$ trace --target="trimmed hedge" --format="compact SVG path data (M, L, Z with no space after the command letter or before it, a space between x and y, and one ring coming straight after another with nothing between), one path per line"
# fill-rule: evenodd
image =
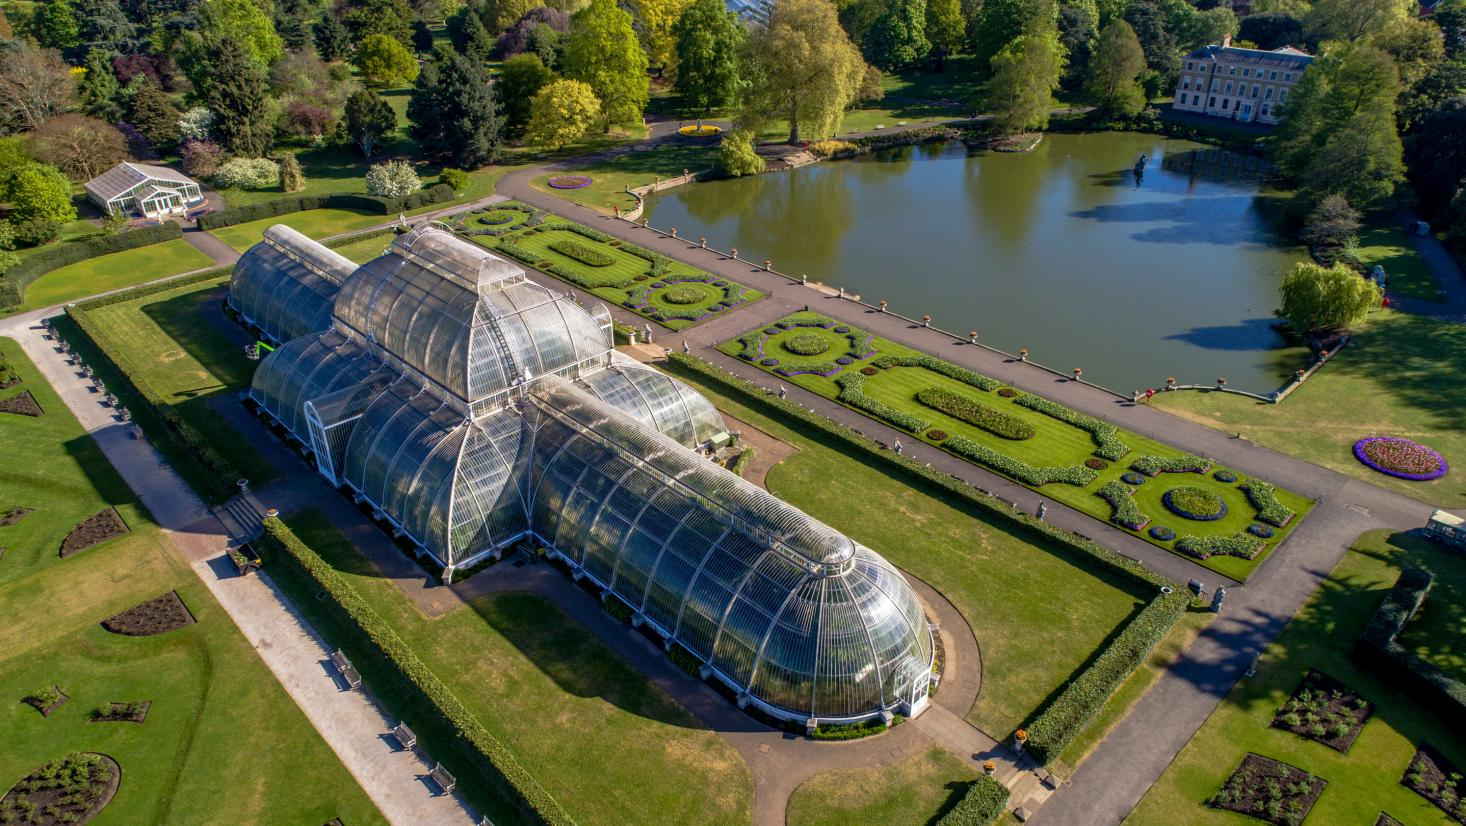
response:
M985 775L980 776L969 784L964 796L953 809L937 821L936 826L988 826L993 823L1005 813L1010 792L1003 784L992 778Z
M745 445L743 449L730 465L728 469L735 474L742 477L751 463L756 454L755 448L750 445Z
M352 193L291 196L243 206L228 208L200 217L197 225L204 230L212 230L242 223L314 209L352 209L387 215L454 200L455 193L451 186L440 183L400 198L390 198Z
M1130 452L1130 448L1120 437L1119 430L1115 426L1044 398L1030 394L1026 394L1016 399L1014 403L1059 420L1090 433L1097 446L1094 455L1110 461L1118 461Z
M1176 473L1185 472L1205 473L1209 472L1212 466L1212 462L1206 458L1193 454L1188 453L1177 457L1165 457L1150 455L1140 457L1130 465L1131 469L1152 477L1164 472Z
M921 367L985 391L990 392L1002 387L1001 383L991 378L941 359L926 355L916 356L882 356L871 362L874 366L885 369L896 367Z
M1395 682L1433 707L1447 719L1459 719L1466 711L1466 682L1456 678L1397 642L1398 635L1423 605L1433 587L1434 575L1418 566L1403 569L1400 576L1356 641L1353 653L1355 658L1384 679Z
M567 240L551 242L548 246L552 251L570 258L584 265L595 267L606 267L615 263L615 259L611 256L587 245L574 241Z
M500 241L497 245L498 250L532 267L589 291L603 287L622 288L630 286L633 282L632 278L607 279L591 278L576 270L550 261L544 256L521 247L511 241Z
M1250 504L1256 509L1258 520L1278 528L1284 528L1295 514L1292 510L1282 505L1276 498L1276 489L1272 484L1256 479L1251 479L1237 486L1245 493Z
M1032 439L1037 433L1032 425L1020 419L969 399L935 387L919 390L914 397L919 403L1005 439L1014 440Z
M1112 506L1111 521L1123 527L1136 531L1144 529L1150 520L1149 516L1143 513L1133 499L1134 488L1113 479L1095 492Z
M1183 535L1174 545L1176 550L1198 559L1204 559L1218 555L1227 555L1249 560L1253 559L1262 550L1264 543L1258 538L1247 533L1239 533L1231 537Z
M80 302L73 308L67 308L67 312L74 315L72 311L88 312L106 306L133 301L147 296L170 291L181 287L216 279L229 275L233 270L233 265L226 265L174 278L156 283L139 286Z
M181 238L182 232L178 224L166 221L162 226L129 230L113 235L100 235L67 242L40 250L28 256L0 276L0 308L22 304L25 288L39 277L56 269L96 257Z
M1115 688L1126 679L1187 610L1190 595L1166 577L1093 541L1014 508L1011 504L912 458L883 448L874 440L766 390L690 354L671 353L667 363L720 387L731 395L785 423L827 438L875 463L901 473L918 486L952 497L1038 540L1049 542L1083 561L1138 584L1154 588L1171 587L1172 594L1158 594L1079 677L1030 724L1027 750L1044 764L1055 758L1107 701Z
M841 402L849 405L907 431L919 434L929 426L929 422L866 395L863 391L863 387L868 377L857 371L844 371L835 380L840 389L837 399Z
M327 605L343 614L352 630L359 632L358 642L393 672L392 676L415 692L442 718L437 721L413 721L413 726L443 724L435 727L449 729L472 757L482 760L507 795L533 822L552 824L574 824L572 818L523 766L513 752L489 732L343 577L276 517L264 519L264 548L293 562L329 599ZM451 761L453 749L446 755Z
M954 435L941 444L948 450L1032 487L1036 487L1055 482L1084 487L1098 478L1096 472L1084 466L1059 467L1055 466L1037 467L958 435Z

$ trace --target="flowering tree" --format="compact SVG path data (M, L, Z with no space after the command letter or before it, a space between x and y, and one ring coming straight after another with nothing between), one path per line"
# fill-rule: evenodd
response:
M389 161L371 166L366 176L367 189L370 194L388 198L400 198L415 192L421 188L421 181L411 166L403 161Z

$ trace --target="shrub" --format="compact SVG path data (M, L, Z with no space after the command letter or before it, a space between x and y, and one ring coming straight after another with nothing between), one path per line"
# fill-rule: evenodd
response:
M1284 506L1277 500L1275 487L1269 483L1255 479L1251 479L1238 486L1246 495L1250 504L1256 509L1258 520L1279 528L1285 527L1295 514L1292 510Z
M369 194L386 198L397 199L403 198L421 189L421 182L412 166L405 161L393 160L371 165L365 177L366 187Z
M1174 513L1188 519L1198 521L1217 521L1227 514L1226 504L1213 492L1193 486L1182 486L1167 490L1163 496L1163 503Z
M328 607L346 620L346 625L364 651L390 671L390 678L415 694L440 719L424 722L451 733L475 757L487 765L492 776L531 819L551 824L572 824L573 820L517 759L515 754L481 725L450 690L338 572L277 518L265 518L263 546L270 554L294 564L326 597ZM422 724L414 720L414 728Z
M184 144L191 142L204 142L210 140L217 119L214 112L205 107L196 106L182 112L177 122L178 134L178 140Z
M1010 795L1009 790L1001 783L988 776L980 776L969 783L962 798L953 809L937 821L936 826L988 826L1004 815Z
M888 728L882 720L876 719L847 724L823 724L817 727L810 737L815 740L832 741L846 741L858 739L886 732ZM894 715L891 729L903 722L905 718L901 715Z
M1398 635L1419 610L1433 588L1435 576L1423 568L1406 567L1356 641L1353 653L1355 657L1383 677L1401 684L1450 718L1466 713L1466 681L1455 678L1431 662L1396 642Z
M212 177L212 182L215 187L229 189L262 189L279 185L279 167L276 162L267 158L234 158L219 164Z
M1131 472L1126 472L1119 478L1128 485L1139 486L1145 483L1147 477L1142 474Z
M1229 555L1249 560L1253 559L1262 548L1264 544L1258 539L1242 532L1231 537L1203 536L1185 535L1175 545L1176 550L1199 559L1204 559L1217 555Z
M1109 467L1109 463L1096 457L1089 457L1084 462L1085 466L1095 470L1102 470Z
M837 156L848 156L858 151L858 146L848 141L838 140L823 140L810 143L807 149L813 154L822 158L829 158Z
M825 352L830 348L827 340L818 335L810 333L800 333L786 338L779 343L784 349L797 355L808 356L815 356Z
M730 464L728 468L730 471L739 476L743 476L756 454L756 450L753 446L745 444L741 451Z
M38 247L51 243L59 237L60 231L60 226L57 222L41 217L37 217L20 221L13 224L13 238L16 245L22 248Z
M1014 403L1064 422L1089 433L1096 444L1095 456L1112 461L1117 461L1124 457L1130 450L1129 446L1120 439L1119 431L1115 426L1044 398L1032 395L1023 395Z
M948 377L985 391L992 391L1001 386L999 382L983 375L940 359L925 355L911 356L881 356L871 363L882 370L894 367L921 367Z
M201 179L208 179L213 177L217 171L223 156L223 149L216 144L206 140L196 139L187 141L180 147L179 154L184 171L189 175Z
M1248 532L1262 539L1272 538L1275 534L1275 529L1271 526L1255 523L1248 526Z
M1107 501L1112 507L1111 521L1130 530L1140 531L1149 523L1150 518L1140 510L1133 498L1134 489L1117 481L1111 481L1101 487L1096 494Z
M1035 429L1027 422L959 395L932 386L918 391L914 399L920 403L1005 439L1014 440L1026 440L1036 435Z
M1082 487L1094 481L1097 476L1094 471L1081 466L1061 467L1040 467L1034 466L960 436L953 436L943 443L948 450L1032 487L1037 487L1050 483L1057 482Z
M201 229L210 230L271 217L275 217L300 211L326 208L356 210L386 215L452 200L456 196L451 188L442 184L435 185L413 193L404 198L396 199L353 193L340 193L321 195L298 195L227 209L200 217L198 223Z
M753 144L752 133L740 130L728 133L721 140L716 157L715 168L719 173L731 177L738 177L762 173L765 168L764 159L758 155Z
M691 287L673 287L660 294L658 298L667 303L677 305L690 305L702 303L709 295L702 290Z
M468 173L462 170L453 168L446 168L441 171L439 178L440 183L450 187L456 192L464 190L468 186L470 179Z
M177 223L167 222L160 226L137 229L111 235L98 235L64 243L32 253L0 276L0 308L21 303L26 286L40 276L58 268L102 255L131 249L181 237L181 229Z
M863 373L843 373L835 380L840 389L837 400L849 405L907 431L919 434L929 426L929 422L865 395L863 389L866 377Z
M1228 484L1236 482L1238 478L1236 474L1227 470L1219 470L1213 473L1213 478L1220 482Z
M1141 457L1131 464L1131 469L1152 477L1164 472L1192 472L1205 474L1211 469L1211 461L1197 455L1188 453L1178 457L1165 457L1150 455Z
M572 240L562 240L553 242L548 245L550 249L588 266L597 267L606 267L615 263L615 258L609 254Z
M1148 532L1151 537L1159 541L1168 542L1174 539L1176 535L1174 530L1165 526L1153 526Z

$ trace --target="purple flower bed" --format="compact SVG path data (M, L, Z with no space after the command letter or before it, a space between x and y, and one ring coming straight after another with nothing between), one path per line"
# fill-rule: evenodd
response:
M761 359L759 363L764 366L771 367L777 366L779 362L778 358L769 357Z
M592 183L592 178L587 176L571 175L559 176L549 179L548 184L551 188L567 190L584 188Z
M1236 482L1238 478L1236 474L1226 470L1220 470L1213 473L1213 478L1224 483L1231 483Z
M1157 526L1150 528L1149 533L1151 537L1160 541L1170 541L1174 539L1176 535L1174 530L1168 527L1162 526Z
M1127 472L1121 476L1121 480L1127 484L1134 486L1138 486L1144 484L1146 480L1145 476L1141 474L1133 472Z
M1446 474L1449 466L1443 456L1435 450L1410 440L1396 437L1366 437L1356 442L1353 447L1354 454L1359 461L1374 470L1397 478L1419 481L1436 479Z
M1274 537L1276 531L1272 527L1258 523L1254 523L1247 528L1248 532L1263 539Z

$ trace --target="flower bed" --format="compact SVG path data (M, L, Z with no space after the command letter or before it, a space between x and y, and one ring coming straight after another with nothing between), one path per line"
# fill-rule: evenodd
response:
M985 391L990 392L1002 386L999 382L983 375L940 359L925 355L916 356L883 356L871 362L877 367L884 369L895 367L921 367Z
M667 303L677 305L691 305L706 301L708 297L706 291L690 287L671 287L660 293L660 299Z
M1212 556L1227 555L1249 560L1254 559L1264 546L1263 541L1244 533L1240 533L1231 537L1185 535L1175 543L1175 549L1189 556L1203 560Z
M942 444L946 449L1025 484L1035 487L1054 482L1083 487L1094 481L1097 476L1095 472L1082 466L1062 467L1037 467L1021 461L960 436L952 436Z
M1147 478L1143 474L1132 472L1127 472L1121 475L1120 479L1127 484L1133 486L1139 486L1144 484Z
M551 178L547 182L551 188L565 190L569 190L585 188L591 184L593 179L589 176L575 175L564 175Z
M1201 488L1189 486L1183 486L1167 490L1161 499L1166 507L1174 513L1184 518L1196 521L1216 521L1224 517L1227 512L1226 504L1216 494Z
M677 130L679 135L685 137L705 138L719 135L722 131L721 127L710 124L699 124L695 125L683 126Z
M1274 528L1270 526L1257 523L1248 526L1248 532L1255 536L1264 539L1272 538L1276 533Z
M1461 781L1462 773L1439 752L1428 745L1422 745L1412 758L1401 784L1425 798L1444 811L1457 822L1466 823L1466 801L1462 797Z
M1347 753L1373 712L1373 706L1342 682L1316 671L1310 669L1290 697L1276 713L1270 725L1318 742L1340 752Z
M110 757L97 753L72 753L50 762L19 780L0 800L0 817L5 823L50 824L84 824L96 818L114 797L120 782L120 766Z
M1027 422L959 395L932 386L916 392L915 399L919 403L1005 439L1018 441L1033 438L1037 431Z
M1327 785L1327 781L1289 764L1249 752L1210 803L1212 807L1244 814L1281 826L1297 826L1303 822L1312 807Z
M1213 473L1213 478L1220 482L1228 484L1236 482L1238 478L1236 474L1227 470L1219 470Z
M1095 470L1103 470L1109 467L1109 463L1104 460L1097 457L1089 457L1084 462L1085 466Z
M1257 510L1257 520L1282 529L1289 523L1295 514L1292 510L1284 506L1277 500L1275 487L1269 483L1255 479L1251 479L1238 486L1246 495L1251 505Z
M615 263L615 258L608 254L595 249L587 245L568 240L550 242L549 249L588 266L597 267L607 267Z
M1095 456L1112 461L1118 461L1131 451L1129 446L1120 439L1118 430L1115 426L1038 396L1025 395L1016 399L1015 403L1064 422L1089 433L1096 443Z
M1141 531L1150 523L1150 517L1143 513L1133 499L1133 489L1117 481L1111 481L1102 486L1096 493L1112 506L1111 521L1130 530Z
M1188 453L1177 457L1165 457L1150 455L1144 456L1139 458L1130 465L1131 469L1152 477L1165 473L1192 472L1202 474L1210 472L1212 465L1211 461L1200 456Z
M1153 526L1147 533L1154 539L1164 542L1169 542L1175 539L1176 535L1174 530L1165 526Z
M765 355L765 347L769 340L800 328L819 328L832 331L849 341L845 356L849 361L829 361L813 363L785 363L773 372L787 377L806 375L832 376L842 371L844 367L858 360L865 360L876 353L871 344L873 336L865 330L841 326L831 319L821 316L811 314L788 317L777 322L772 327L746 334L738 339L740 350L737 356L747 361L756 362ZM797 354L797 351L786 346L786 342L801 335L797 333L776 343L786 353ZM844 329L843 333L837 332L837 328Z
M867 378L863 373L843 373L835 380L840 390L837 400L849 405L907 431L914 433L919 433L927 428L931 423L867 396L862 389Z
M621 305L659 322L674 320L695 323L720 312L748 303L750 291L741 285L708 275L669 275L660 280L629 292ZM636 278L644 280L650 277L643 275Z
M1356 458L1362 463L1374 470L1397 478L1419 481L1436 479L1446 474L1448 466L1443 456L1434 450L1411 440L1394 437L1367 437L1356 442L1353 447Z
M939 442L943 441L949 437L948 433L942 430L937 429L933 429L926 434L927 438L934 442Z
M819 355L829 350L829 342L820 336L809 333L803 333L784 338L779 344L782 348L796 355L805 356L814 356Z

